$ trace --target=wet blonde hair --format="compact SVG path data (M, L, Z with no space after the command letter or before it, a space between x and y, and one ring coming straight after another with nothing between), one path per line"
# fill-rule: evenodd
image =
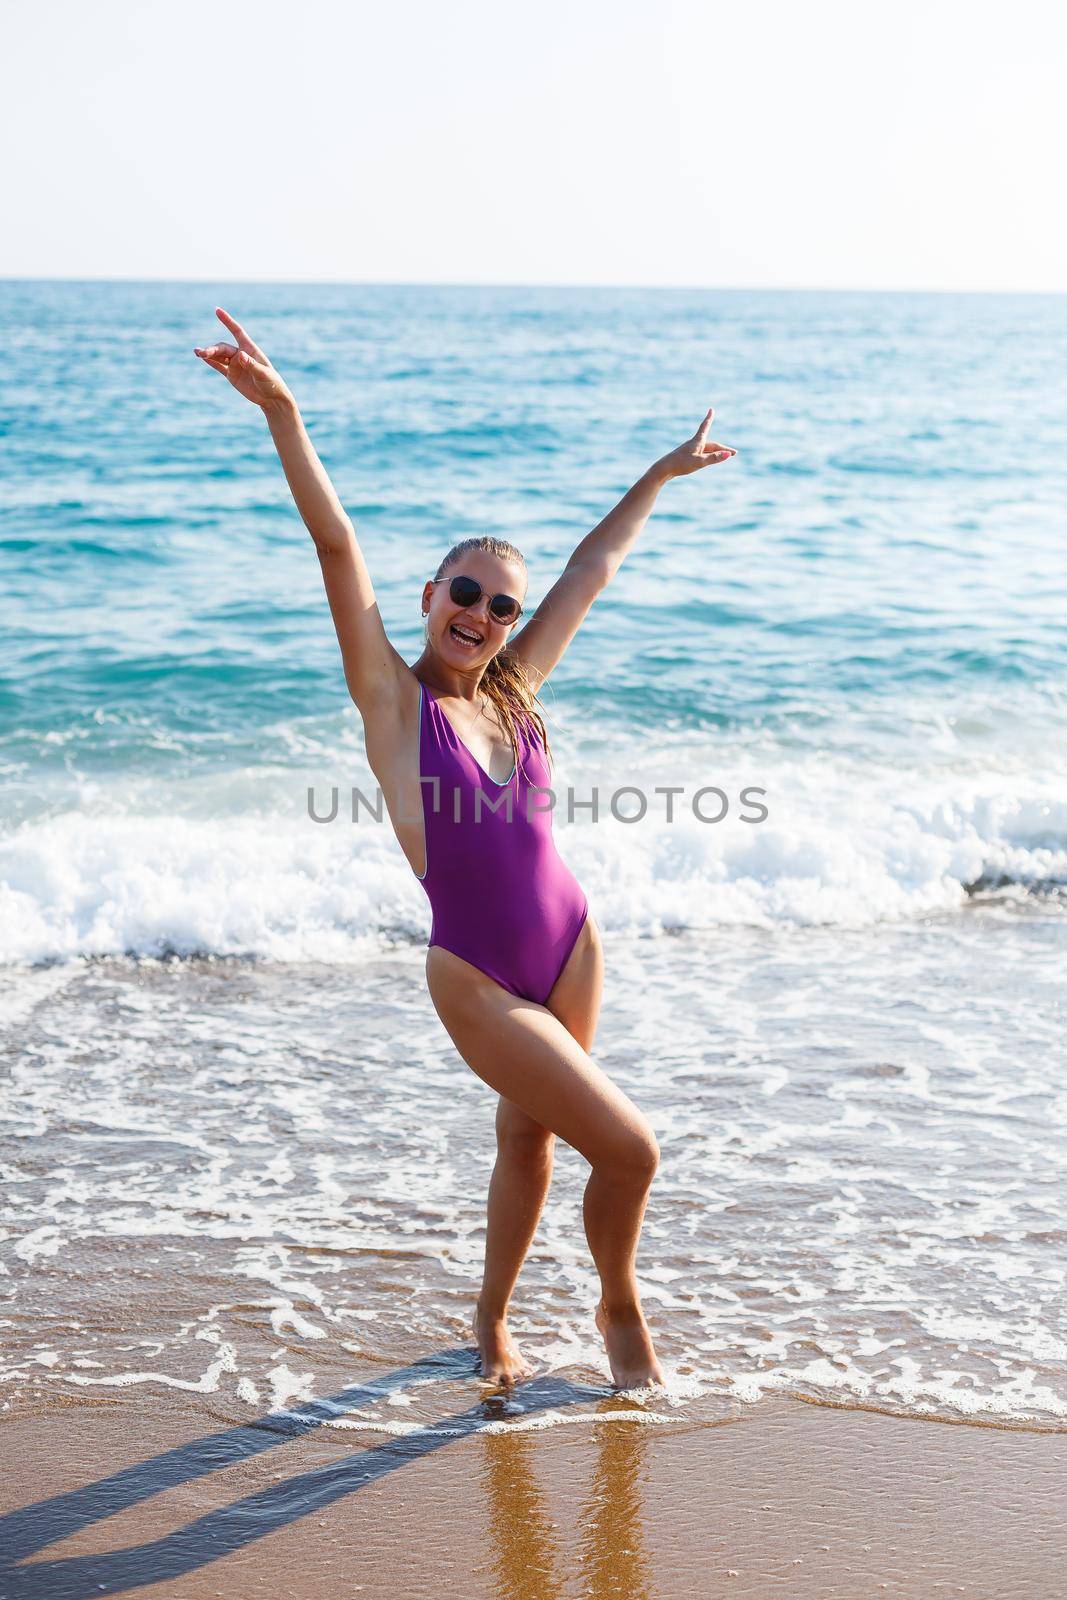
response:
M481 686L495 708L502 728L509 740L517 763L519 727L525 723L531 723L543 743L547 759L552 762L546 726L523 663L511 654L506 644L492 657L481 679ZM434 578L439 581L460 559L465 552L476 549L526 569L525 557L508 541L489 535L466 538L451 548L441 562Z

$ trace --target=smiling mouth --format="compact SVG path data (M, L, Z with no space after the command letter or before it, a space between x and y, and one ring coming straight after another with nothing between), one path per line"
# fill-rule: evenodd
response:
M473 630L468 629L452 624L450 628L450 634L462 647L475 650L485 640Z

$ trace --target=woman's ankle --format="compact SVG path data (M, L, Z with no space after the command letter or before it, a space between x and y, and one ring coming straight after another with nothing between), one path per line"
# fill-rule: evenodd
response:
M639 1297L635 1294L628 1294L610 1299L602 1295L597 1309L605 1319L614 1322L628 1322L644 1321L644 1316Z
M480 1294L476 1302L474 1317L476 1321L487 1323L501 1323L506 1322L509 1308L507 1302L501 1306L485 1300Z

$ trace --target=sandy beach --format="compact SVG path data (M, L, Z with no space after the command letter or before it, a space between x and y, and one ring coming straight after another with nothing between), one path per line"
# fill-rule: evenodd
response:
M0 1575L3 1600L65 1600L131 1590L168 1600L203 1600L253 1593L265 1600L361 1595L367 1600L420 1600L455 1591L476 1600L552 1600L563 1595L675 1600L714 1596L921 1600L936 1594L1044 1600L1063 1594L1067 1535L1067 1436L903 1419L777 1399L704 1425L649 1426L623 1398L605 1400L593 1426L539 1428L535 1417L514 1425L468 1379L465 1409L457 1386L442 1382L457 1409L443 1404L436 1428L398 1439L333 1429L313 1413L230 1426L220 1409L189 1396L126 1394L95 1405L75 1405L3 1426L6 1507L0 1544L17 1562ZM568 1385L547 1381L536 1400L566 1415Z

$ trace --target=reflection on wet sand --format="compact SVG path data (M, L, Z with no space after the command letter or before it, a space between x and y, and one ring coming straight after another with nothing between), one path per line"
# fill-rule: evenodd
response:
M625 1596L627 1600L653 1600L654 1593L644 1546L644 1523L640 1486L651 1430L643 1424L613 1420L593 1427L599 1453L590 1489L580 1513L579 1533L590 1600L605 1600L609 1596Z
M514 1429L482 1435L483 1477L487 1497L490 1550L486 1568L492 1575L498 1600L557 1600L570 1591L567 1551L578 1551L582 1594L592 1600L623 1596L628 1600L655 1600L644 1547L640 1481L649 1435L644 1425L614 1414L610 1404L600 1413L603 1420L591 1426L597 1454L592 1477L577 1503L575 1523L561 1528L553 1517L535 1470L543 1429Z
M490 1547L488 1567L492 1573L500 1600L556 1600L562 1592L560 1575L566 1571L556 1527L536 1478L534 1467L538 1445L535 1431L512 1431L485 1435L483 1441L483 1475L487 1498Z

